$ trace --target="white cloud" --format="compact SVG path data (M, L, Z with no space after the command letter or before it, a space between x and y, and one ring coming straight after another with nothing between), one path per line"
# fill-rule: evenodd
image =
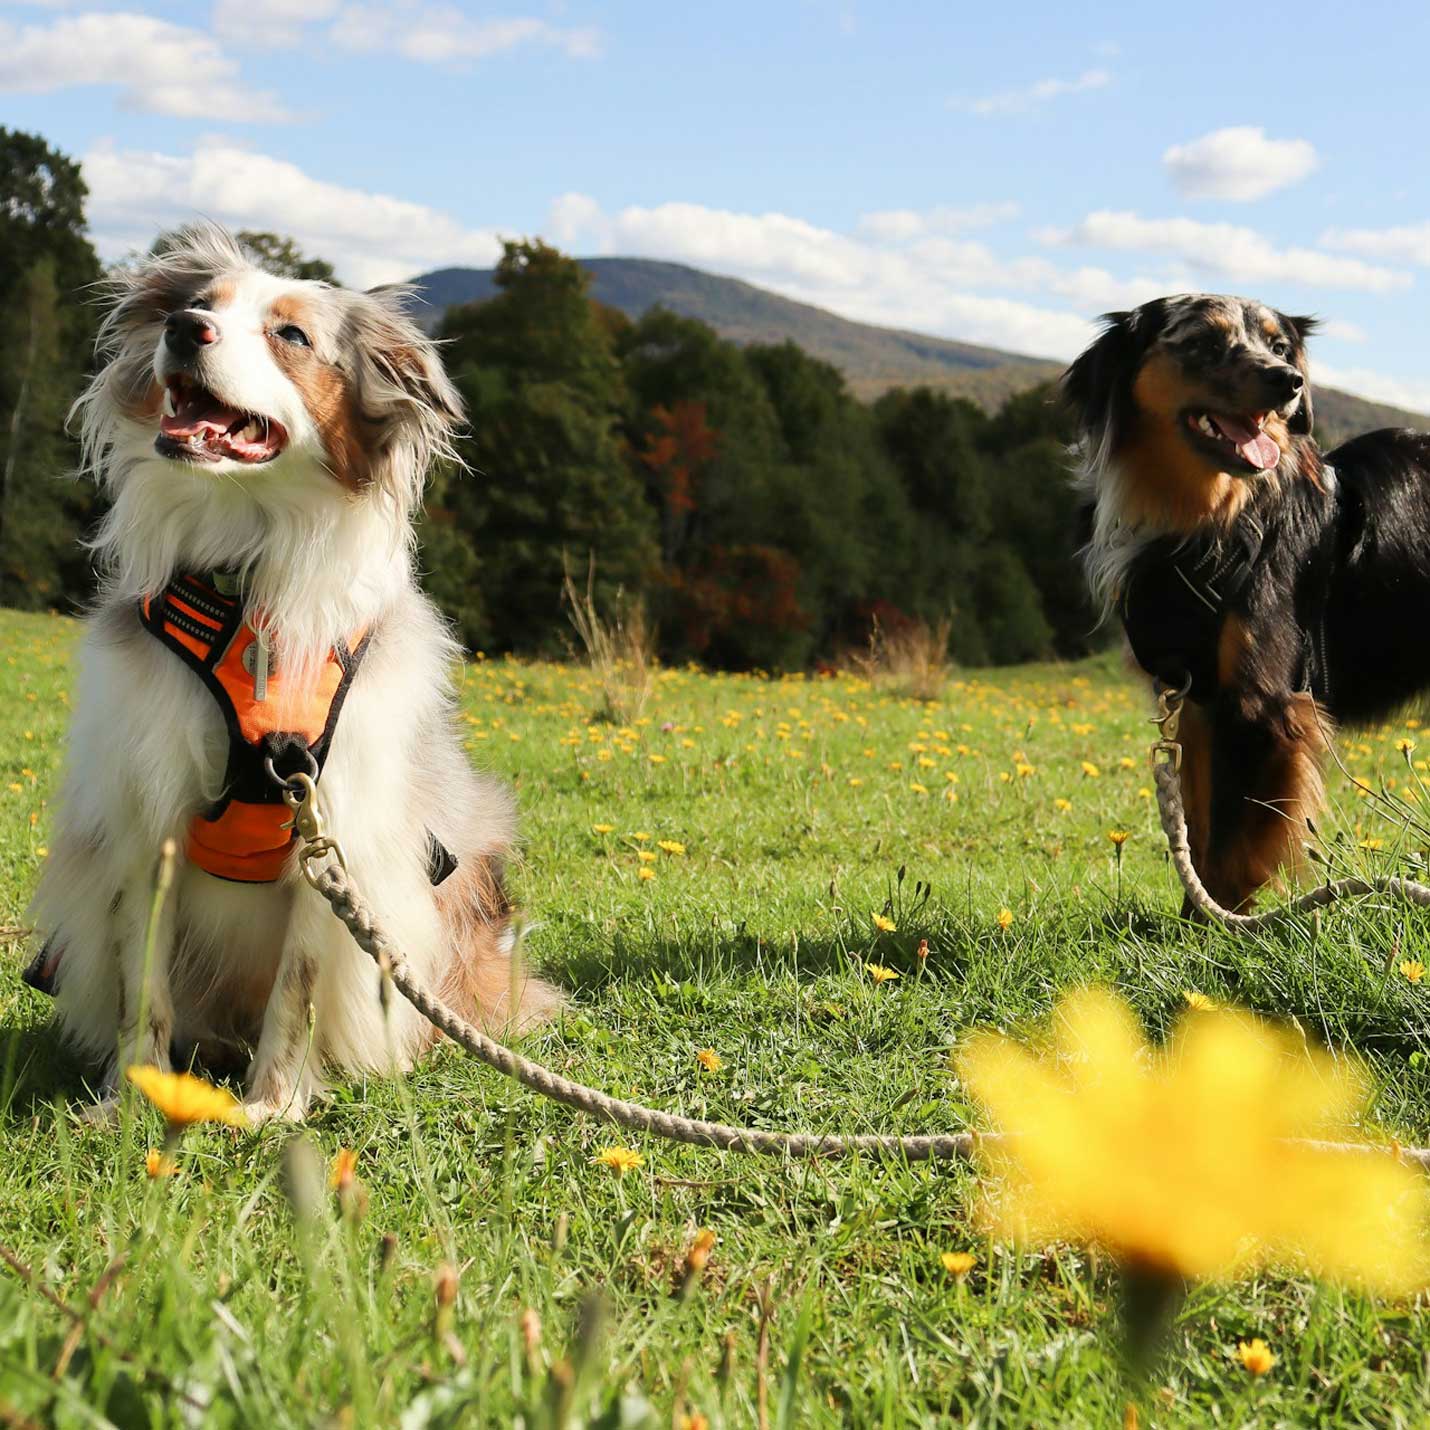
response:
M1187 264L1193 271L1248 283L1285 283L1383 294L1409 286L1409 275L1351 258L1344 258L1304 248L1278 249L1254 229L1223 223L1205 223L1185 218L1145 219L1130 211L1097 211L1067 229L1044 229L1037 236L1046 244L1056 246L1084 246L1168 254Z
M565 28L537 18L473 19L454 6L421 4L355 4L345 5L334 20L329 34L334 43L349 50L393 52L416 62L458 64L480 59L527 44L558 49L571 58L592 58L600 52L599 32L590 27Z
M1430 266L1430 221L1417 224L1397 226L1381 229L1331 229L1322 234L1319 241L1324 247L1423 266Z
M1369 335L1366 329L1356 323L1339 319L1319 320L1316 336L1356 344L1363 344L1369 341Z
M1061 268L1039 256L1003 260L982 243L931 232L936 220L910 210L897 222L861 220L854 235L842 234L781 213L745 214L685 203L630 207L609 214L590 196L569 193L552 204L549 226L551 239L575 252L656 257L696 265L762 285L860 321L900 327L1037 354L1067 358L1081 349L1095 332L1088 316L1104 308L1138 303L1169 289L1166 279L1144 277L1120 278L1095 267ZM1040 296L1066 306L1044 306L1021 295Z
M1415 413L1430 413L1430 382L1423 380L1405 380L1359 366L1347 367L1329 366L1312 359L1313 382L1333 386L1367 398L1407 409Z
M951 234L995 225L1015 218L1020 211L1020 204L1010 201L980 203L964 207L939 206L923 211L904 209L872 212L861 216L858 222L859 230L872 238L893 241L904 241L932 234Z
M1316 169L1319 161L1314 146L1307 140L1269 140L1261 127L1235 126L1214 131L1186 144L1168 147L1162 159L1178 192L1187 197L1251 201L1303 179Z
M1062 96L1105 88L1111 83L1112 76L1109 70L1098 68L1084 71L1072 79L1049 78L1018 89L1013 89L974 99L958 98L950 101L950 106L984 117L1027 112Z
M216 32L226 39L264 45L293 47L301 41L304 26L333 16L338 10L340 0L215 0L213 8L213 25Z
M240 228L256 228L291 233L305 250L332 262L345 282L367 285L404 279L436 266L455 264L489 267L501 256L501 244L494 232L467 228L440 210L384 194L350 188L315 179L289 162L243 149L220 137L201 141L191 155L176 155L119 149L106 142L89 151L81 164L90 192L88 211L96 244L107 258L147 247L159 230L203 216Z
M273 93L250 89L240 78L238 61L206 33L147 15L122 12L93 12L61 17L48 24L17 26L0 20L0 92L45 93L78 86L111 85L119 88L122 107L142 112L214 121L279 122L292 118Z

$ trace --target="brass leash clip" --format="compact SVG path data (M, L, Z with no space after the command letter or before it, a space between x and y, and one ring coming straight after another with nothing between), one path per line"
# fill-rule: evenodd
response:
M345 855L338 840L327 833L316 782L311 775L301 771L289 777L284 784L283 799L293 814L286 826L293 829L303 846L299 853L300 866L305 878L311 885L315 885L319 874L318 862L330 855L340 867L346 867Z
M1193 683L1188 673L1179 686L1173 687L1157 682L1158 713L1150 720L1158 727L1159 737L1151 748L1151 763L1155 766L1160 763L1170 763L1174 771L1180 772L1183 748L1177 739L1183 705Z

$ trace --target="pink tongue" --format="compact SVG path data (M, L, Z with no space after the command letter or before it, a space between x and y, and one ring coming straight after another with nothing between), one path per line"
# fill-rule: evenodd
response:
M1210 414L1213 424L1236 445L1238 452L1252 465L1263 470L1276 466L1280 459L1280 450L1274 440L1251 424L1237 417L1218 414Z
M237 420L238 414L215 400L199 398L186 401L176 416L164 416L161 420L161 430L167 435L178 437L187 437L197 432L211 432L224 433Z

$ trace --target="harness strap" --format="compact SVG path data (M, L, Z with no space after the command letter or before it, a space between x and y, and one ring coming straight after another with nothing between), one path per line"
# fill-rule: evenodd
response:
M261 624L250 623L235 581L181 573L156 597L140 601L143 627L198 675L220 710L229 740L222 796L191 823L186 850L190 861L216 877L244 883L273 882L285 871L295 838L282 797L282 779L302 770L317 779L323 769L342 706L368 646L367 630L333 646L310 688L287 691L281 672L272 667L267 635Z

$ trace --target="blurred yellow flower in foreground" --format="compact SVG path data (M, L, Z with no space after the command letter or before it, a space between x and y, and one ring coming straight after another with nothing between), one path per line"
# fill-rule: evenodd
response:
M1085 990L1068 996L1054 1014L1052 1044L1039 1056L999 1034L976 1035L959 1060L960 1074L1005 1138L985 1142L985 1153L1001 1176L1001 1189L987 1205L995 1230L1024 1241L1083 1240L1101 1244L1133 1269L1189 1278L1228 1278L1269 1262L1300 1261L1313 1272L1387 1294L1405 1294L1430 1282L1424 1234L1430 1195L1421 1175L1372 1145L1332 1151L1300 1139L1344 1137L1365 1103L1366 1086L1344 1061L1309 1052L1300 1041L1236 1011L1208 1011L1182 1022L1166 1049L1149 1049L1131 1011L1107 991Z
M151 1065L128 1067L126 1076L163 1115L171 1125L181 1127L203 1122L219 1122L238 1127L247 1126L241 1105L230 1093L188 1073L166 1073Z
M1239 1341L1237 1355L1244 1368L1254 1376L1264 1375L1276 1365L1277 1358L1265 1341L1257 1336L1249 1342Z

